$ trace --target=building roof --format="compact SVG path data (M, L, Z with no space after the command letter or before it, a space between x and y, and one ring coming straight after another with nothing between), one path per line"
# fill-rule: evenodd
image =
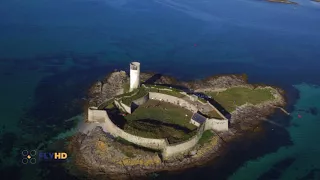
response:
M205 117L198 113L194 113L192 117L192 121L193 120L199 123L200 124L204 123L206 121L206 117Z

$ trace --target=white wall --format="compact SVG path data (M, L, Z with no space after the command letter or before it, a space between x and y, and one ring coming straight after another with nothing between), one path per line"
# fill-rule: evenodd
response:
M164 158L166 158L172 156L173 156L186 152L190 150L197 144L203 133L204 132L205 124L202 124L199 128L197 134L193 137L187 141L180 143L172 145L167 145L162 154Z
M191 118L190 123L198 127L201 126L199 125L201 124L196 121L192 119Z
M194 113L198 111L197 107L192 104L188 102L183 99L173 96L165 94L163 94L155 92L149 92L149 98L152 99L152 98L156 100L160 100L161 99L168 102L175 104L180 103L180 106L184 107L189 110L193 112Z
M106 111L102 110L92 110L92 109L88 111L90 111L95 115L90 117L93 118L95 118L90 120L94 121L94 119L105 119L104 120L105 123L104 123L102 128L107 132L116 137L120 137L127 140L128 141L141 146L153 149L160 150L164 149L167 144L167 143L166 139L157 139L145 138L133 135L126 132L121 129L114 124L110 119Z
M96 107L91 107L89 108L88 109L88 121L91 122L102 122L104 121L104 117L102 116L104 116L103 112L99 111L98 111Z
M219 120L217 119L211 118L213 119L207 119L205 125L206 123L205 128L206 130L211 129L218 131L228 131L228 119Z
M211 106L223 119L227 119L216 107L211 104L212 103L207 102L207 104Z
M149 100L149 93L146 94L146 95L140 98L133 101L136 105L141 105L145 103Z
M114 102L117 107L118 108L130 114L131 114L131 107L130 107L123 103L118 101L119 100L115 100Z
M120 101L120 105L124 108L127 113L131 114L132 113L131 108L131 107L121 102Z

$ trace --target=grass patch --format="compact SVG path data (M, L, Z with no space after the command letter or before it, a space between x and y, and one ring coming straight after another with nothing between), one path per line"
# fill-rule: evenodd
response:
M158 101L154 100L148 100L146 103L138 107L133 113L126 116L127 123L124 127L124 130L132 134L148 138L167 138L171 144L173 143L188 139L193 136L196 131L197 127L190 123L190 119L192 115L192 112L188 110L172 104L165 102Z
M207 103L207 101L205 99L198 97L198 100L203 103Z
M98 106L98 109L101 110L108 109L112 109L114 106L113 102L114 102L113 98L112 100L107 101Z
M119 98L127 96L131 96L138 92L140 88L134 90L130 92L129 92L119 95L118 95L114 97Z
M126 116L127 121L132 121L144 119L151 119L160 121L165 123L169 123L179 125L187 128L191 128L196 127L190 123L190 117L191 119L193 113L190 111L186 109L176 105L170 103L154 100L148 100L147 102L137 108L133 113Z
M142 97L146 95L147 95L148 92L144 89L146 88L139 88L138 92L134 95L130 97L126 97L122 99L122 102L127 105L130 106L132 102L133 101Z
M161 153L161 151L160 150L156 150L140 146L130 142L120 137L116 137L115 140L120 143L124 145L125 146L122 146L118 147L120 151L126 155L126 156L131 158L135 157L135 153L136 149L140 149L141 150L150 152Z
M216 135L210 130L205 130L207 131L204 131L201 137L198 142L200 145L204 145L205 143L209 142L212 137Z
M220 104L229 112L231 112L235 110L237 106L240 106L246 103L257 104L261 103L268 100L272 100L274 98L270 89L253 89L245 87L235 87L226 90L222 92L206 92L204 93L210 96Z
M115 137L115 139L116 141L126 145L136 145L128 141L127 140L120 137Z
M125 131L131 134L147 138L162 139L167 139L170 144L181 142L189 139L195 135L196 135L197 131L196 132L197 129L192 130L188 130L188 133L183 130L177 129L174 127L169 126L160 124L159 125L155 125L151 123L138 121L134 121L125 125Z
M159 89L151 88L147 90L150 92L158 92L160 93L169 95L174 96L179 98L183 98L185 95L182 94L178 91L160 90L162 89Z
M129 83L124 83L123 85L124 93L128 93L130 89L130 83L128 82Z
M214 110L211 111L207 113L204 113L204 115L205 115L209 118L222 119L224 118L219 115L221 114L219 114Z

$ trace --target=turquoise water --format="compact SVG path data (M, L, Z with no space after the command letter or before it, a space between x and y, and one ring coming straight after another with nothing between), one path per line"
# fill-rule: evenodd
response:
M182 80L203 78L209 75L225 73L248 73L250 82L261 82L279 86L287 90L289 102L288 109L292 110L291 117L276 115L270 119L279 123L280 127L266 125L269 130L263 142L256 142L247 150L232 151L234 156L227 155L225 164L221 163L220 169L213 165L188 171L181 174L159 176L159 178L211 179L216 177L223 179L261 179L309 179L319 179L319 143L317 128L319 123L320 65L319 61L320 33L320 4L305 0L298 0L300 6L277 4L254 0L222 0L212 1L142 0L138 1L128 0L32 0L28 1L12 0L2 0L0 4L0 80L4 84L0 90L2 97L0 120L0 154L1 174L12 179L25 179L36 176L40 179L53 179L55 177L38 172L40 168L58 172L51 167L39 166L36 175L32 174L26 175L30 167L20 166L19 151L26 148L35 148L42 144L58 137L63 138L71 133L76 121L65 121L81 113L86 88L94 81L115 69L128 69L128 63L135 60L141 61L143 71L155 71L175 76Z
M300 97L295 106L296 110L292 112L292 123L295 125L287 128L291 136L291 139L295 145L287 147L283 147L273 153L260 157L259 158L248 162L235 173L231 176L230 180L249 179L256 179L260 176L268 171L268 168L273 166L278 162L291 157L293 160L287 168L279 170L280 172L279 179L304 179L320 179L319 169L320 165L319 161L320 157L319 152L320 148L317 142L320 142L319 136L317 136L320 123L320 114L316 113L310 113L310 109L317 110L315 109L320 109L320 97L319 86L314 86L306 84L294 85L300 92ZM272 171L277 171L275 167ZM315 172L312 178L312 172Z

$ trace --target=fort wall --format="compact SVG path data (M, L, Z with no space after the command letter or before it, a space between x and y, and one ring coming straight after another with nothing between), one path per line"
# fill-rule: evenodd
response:
M223 120L215 119L214 118L208 119L198 128L197 134L188 140L177 144L169 144L166 139L158 139L146 138L134 135L126 132L113 123L105 110L99 110L95 107L90 107L88 110L88 122L104 122L101 125L104 131L107 132L116 137L120 137L134 144L144 147L156 150L161 150L164 158L166 158L184 153L192 149L198 142L202 135L205 130L213 129L219 131L228 131L228 121L212 104L208 103L210 105L224 118ZM141 105L150 99L148 98L163 101L175 104L185 108L195 113L198 111L197 107L189 102L183 99L173 96L165 94L154 92L149 92L148 94L134 101L137 106ZM117 107L129 113L131 113L132 108L124 104L120 101L116 99L114 102Z
M169 144L166 139L158 139L146 138L130 134L121 129L112 122L107 113L105 110L98 110L93 107L92 107L88 109L88 114L91 114L88 118L90 122L95 122L100 121L100 123L103 119L103 123L101 123L102 128L104 131L109 133L115 137L120 137L134 144L144 147L156 150L161 150L164 158L168 158L168 157L177 155L188 151L194 147L198 142L202 135L205 129L205 124L202 124L199 128L197 134L190 139L184 142L176 144L169 145Z
M176 144L174 144L166 146L162 153L162 156L165 158L182 154L191 150L198 142L202 135L205 130L205 124L202 124L199 128L197 134L190 139L184 142Z
M209 102L207 100L207 104L211 106L223 119L227 119L216 107Z
M133 101L133 103L140 106L141 105L145 103L149 100L149 93L146 94L146 95Z
M121 110L126 112L130 114L131 114L131 107L128 106L120 101L120 102L117 100L114 101L114 102L117 108L121 109Z
M190 103L183 99L173 96L165 94L154 92L149 92L149 97L150 99L161 100L177 105L181 105L180 106L185 108L189 110L194 113L198 111L197 107L194 105Z
M222 120L211 118L212 119L207 119L205 123L205 130L212 129L218 131L228 131L228 119L224 119Z
M106 111L103 110L89 109L89 113L90 112L96 115L88 117L89 118L91 122L96 122L95 121L103 119L104 123L102 125L103 130L107 132L116 137L120 137L128 141L137 145L152 149L159 150L160 150L164 149L167 144L167 143L166 139L154 139L137 136L130 134L124 131L114 124L110 119Z

